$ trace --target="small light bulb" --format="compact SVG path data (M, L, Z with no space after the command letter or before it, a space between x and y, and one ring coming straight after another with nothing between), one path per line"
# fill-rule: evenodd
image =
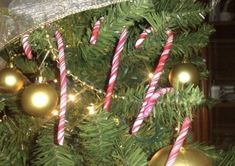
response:
M86 108L88 109L88 113L89 115L93 115L96 114L94 104L92 103Z
M117 126L118 124L119 126L120 122L118 118L114 118L114 121Z
M74 102L76 100L76 96L73 94L69 94L68 97L69 101Z
M35 107L39 108L43 108L43 107L47 106L47 105L49 102L49 98L47 94L43 92L36 92L32 97L31 101Z
M57 60L57 56L55 55L53 55L53 60L56 61Z
M56 79L53 80L54 83L58 83L58 80Z
M182 83L186 83L190 81L190 74L186 72L181 72L178 76L179 81Z
M13 75L9 75L5 77L5 83L9 86L14 86L15 85L17 81L15 76Z
M185 153L186 151L184 147L180 147L180 151L181 153Z
M58 116L59 115L59 111L56 109L55 109L51 112L52 116Z
M179 128L177 127L176 126L175 131L179 131Z
M149 73L148 76L150 79L153 77L153 73Z

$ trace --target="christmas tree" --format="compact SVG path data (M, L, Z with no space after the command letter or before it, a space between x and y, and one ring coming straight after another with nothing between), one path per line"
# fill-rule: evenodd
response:
M0 164L6 166L15 165L19 166L30 165L70 166L75 165L101 165L108 166L113 165L138 166L147 165L156 162L152 157L157 151L173 144L181 146L184 142L186 152L193 149L200 149L196 151L192 151L192 155L200 153L201 157L196 158L191 164L202 165L211 159L215 164L226 162L219 158L223 153L215 156L213 152L209 153L212 148L198 143L193 143L188 130L197 108L208 103L200 88L199 80L205 80L208 74L201 51L207 44L213 28L205 22L205 18L210 9L207 5L197 1L191 0L172 1L168 0L136 0L129 2L123 2L92 10L88 10L59 19L54 22L46 23L41 27L21 35L21 39L15 40L0 50L1 61L8 64L1 67L0 76L0 113L1 117L0 130L1 135ZM168 155L168 161L173 159L174 155ZM176 154L181 153L178 147ZM166 160L160 157L156 160ZM175 161L181 164L185 163L181 161ZM179 138L179 136L183 136L183 140ZM190 156L187 160L193 160ZM183 141L187 137L187 141Z

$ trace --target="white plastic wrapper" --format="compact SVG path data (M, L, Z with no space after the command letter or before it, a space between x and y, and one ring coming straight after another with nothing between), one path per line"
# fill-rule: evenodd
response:
M0 49L3 48L6 44L11 42L26 32L31 31L38 28L46 23L49 23L63 18L69 15L81 12L86 10L95 9L107 6L113 4L120 2L127 1L129 0L12 0L11 2L7 1L3 4L0 4L2 8L0 10ZM5 10L7 12L1 12Z

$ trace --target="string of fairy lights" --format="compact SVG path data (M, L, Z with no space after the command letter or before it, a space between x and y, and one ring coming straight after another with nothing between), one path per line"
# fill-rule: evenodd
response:
M82 93L85 91L91 91L97 95L98 97L103 96L105 96L105 91L101 89L99 89L92 85L86 82L81 80L78 76L74 74L69 70L67 70L67 77L70 77L76 85L80 86L81 87L85 90L79 91L75 88L73 88L73 92L68 94L68 102L77 102L77 97ZM99 108L104 103L99 104L99 106L97 106L93 103L91 103L86 107L90 116L96 113L96 111L95 110ZM53 60L55 61L57 60L56 56L57 58L56 51L55 53L56 49L55 50L49 41L49 48L51 49L45 49L45 51L52 53L53 56ZM124 96L117 95L113 95L111 96L115 99L119 99L124 100L127 98ZM58 116L58 110L51 111L53 116ZM17 53L19 54L14 54L13 57L21 56L25 54L23 53ZM151 79L153 77L153 73L149 73L147 77ZM58 83L58 80L56 79L53 80L54 83ZM48 34L45 38L49 38ZM67 45L66 47L68 47ZM51 50L53 49L53 51Z
M103 97L107 94L104 90L97 88L89 83L86 82L82 80L78 76L74 74L69 70L67 70L66 75L68 77L72 80L75 85L75 87L79 86L80 88L81 86L81 90L79 91L75 88L71 89L73 90L68 94L67 101L71 103L77 103L79 99L78 95L79 97L83 92L88 91L95 95L99 98L101 102L99 103L93 104L95 103L91 103L85 108L87 109L89 114L91 115L95 114L95 113L97 109L103 106ZM44 61L50 56L51 56L52 60L58 62L58 52L57 48L54 47L53 38L52 39L46 30L45 33L45 40L48 45L47 46L44 50L46 53L43 58L40 65L39 66L40 75L42 75L44 69L47 65L48 64ZM124 100L127 98L124 96L113 94L111 98ZM13 54L13 58L20 56L25 55L24 53ZM149 80L153 77L153 73L149 72L148 72L147 76ZM53 116L57 116L59 111L55 110L51 112ZM53 81L54 83L58 83L58 79L54 79L54 80L47 81L49 82ZM69 48L70 46L65 44L65 48ZM45 29L45 26L42 26L41 29ZM58 29L62 30L64 29L60 28ZM36 44L32 45L36 47Z
M81 80L78 76L74 74L69 70L67 70L67 77L71 78L71 79L75 85L76 87L76 85L82 88L82 89L83 90L79 91L75 88L72 89L73 92L69 93L68 96L67 101L70 102L77 102L78 98L79 95L85 91L89 91L96 95L97 97L101 98L102 95L102 99L105 94L106 94L104 90L96 88L96 87L86 82ZM45 61L47 57L52 55L52 60L54 61L58 61L58 50L54 48L51 42L50 43L50 38L49 34L46 34L46 40L48 43L48 47L45 49L44 50L46 53L45 58L44 56L43 60L39 66L40 75L44 69L42 68L48 65L45 62ZM97 109L100 107L102 107L103 103L97 104L91 103L85 108L88 110L88 114L91 115L95 114ZM127 98L124 96L116 95L112 95L112 98L116 99L120 99L123 100ZM12 60L17 57L24 55L26 55L24 53L20 53L16 54L17 53L13 54L11 60ZM58 116L59 111L56 109L51 112L52 116ZM59 80L55 79L48 82L54 81L52 82L57 83L59 82L57 81ZM68 48L69 46L67 45L64 47Z
M81 87L86 89L86 90L94 92L97 96L101 96L99 95L105 96L105 92L101 89L96 88L95 86L91 85L90 84L86 82L81 80L78 76L74 74L69 70L67 70L67 77L68 77L72 78L73 82L80 86ZM46 39L48 43L50 52L51 52L53 56L53 60L57 61L58 59L58 53L57 49L53 48L53 46L49 38L50 38L50 35L48 34L46 34ZM68 100L71 101L75 101L76 95L77 97L80 93L81 92L77 92L74 94L69 94L68 96ZM113 95L111 96L115 99L125 99L125 96ZM70 46L68 45L64 46L67 48ZM91 105L93 105L92 102ZM42 28L44 28L43 26Z

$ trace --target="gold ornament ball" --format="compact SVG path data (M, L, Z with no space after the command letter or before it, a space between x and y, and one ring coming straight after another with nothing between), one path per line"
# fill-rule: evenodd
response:
M18 70L14 68L5 68L0 71L0 92L7 93L15 93L19 91L23 87L24 83L24 78L21 72Z
M174 164L174 166L213 166L212 163L203 153L196 149L190 148L186 146L181 148L179 153ZM165 166L167 158L169 154L172 147L173 146L167 146L167 147L160 149L152 158L149 163L149 166Z
M58 96L56 90L48 84L44 83L36 83L27 87L23 92L21 102L22 107L25 112L36 117L44 117L48 115L56 108L58 101Z
M198 85L200 77L199 73L197 69L193 64L189 63L182 63L177 65L170 71L169 76L169 81L173 87L186 84L191 83L195 85Z

